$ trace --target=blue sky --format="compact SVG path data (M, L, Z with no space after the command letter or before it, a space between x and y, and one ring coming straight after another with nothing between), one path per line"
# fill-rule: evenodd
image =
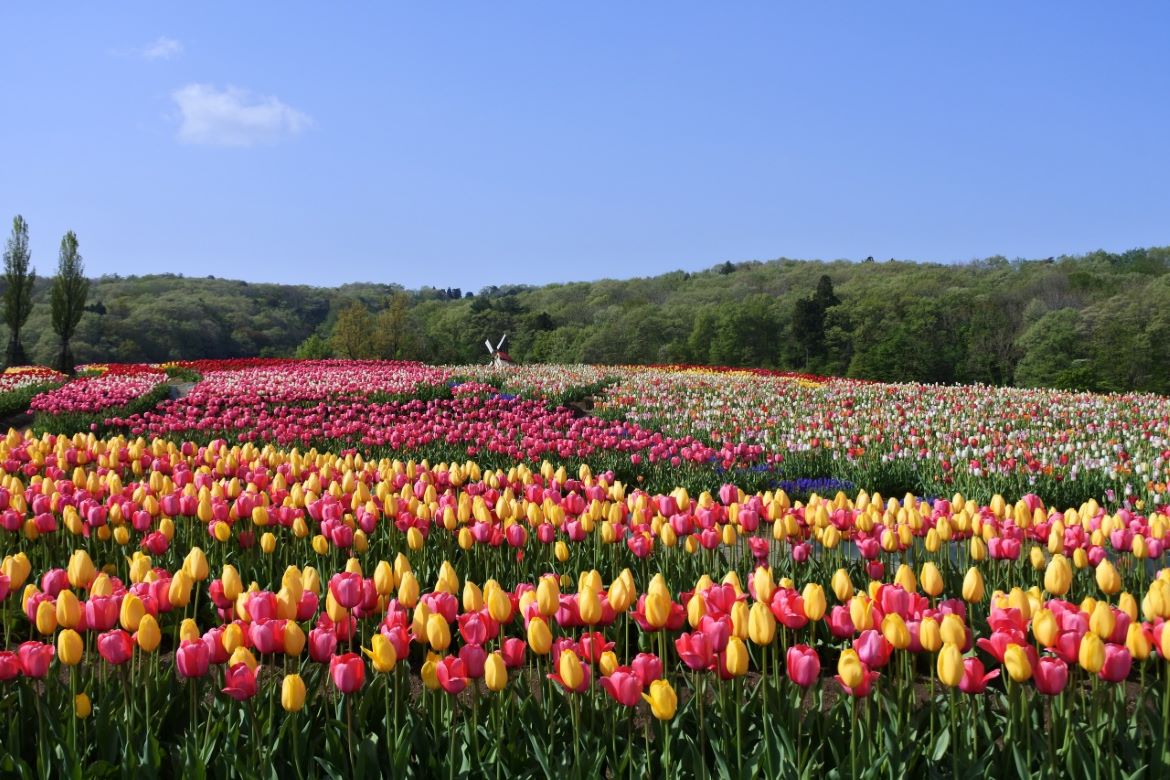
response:
M328 285L357 280L460 287L640 276L748 259L865 257L955 261L993 255L1036 257L1170 243L1170 5L1163 3L411 3L123 3L3 4L0 219L20 213L30 222L34 266L51 275L63 231L76 230L90 274L176 273Z

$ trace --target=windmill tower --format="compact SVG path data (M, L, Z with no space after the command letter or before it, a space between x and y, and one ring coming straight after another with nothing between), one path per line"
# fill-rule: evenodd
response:
M493 347L490 340L485 340L485 345L492 360L492 366L496 368L502 368L513 367L515 363L506 352L501 349L507 337L506 332L493 349Z

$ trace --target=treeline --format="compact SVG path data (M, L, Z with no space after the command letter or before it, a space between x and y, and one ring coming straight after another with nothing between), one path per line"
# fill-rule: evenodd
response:
M726 263L696 274L679 271L654 277L552 285L490 287L473 294L446 287L407 291L398 286L367 284L320 288L162 275L92 280L89 303L71 342L78 361L159 361L198 357L285 356L389 357L440 363L482 362L488 358L483 341L510 334L506 348L518 362L656 363L674 362L769 367L889 381L965 382L1170 393L1170 247L1024 261L995 258L954 265L905 262L793 261ZM48 321L47 286L39 280L24 335L32 359L50 363L55 343Z

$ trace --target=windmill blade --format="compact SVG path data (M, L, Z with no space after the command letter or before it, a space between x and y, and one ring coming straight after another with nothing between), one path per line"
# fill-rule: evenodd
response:
M506 332L501 338L497 345L496 346L496 350L499 350L502 346L507 337L507 336Z
M489 354L493 354L494 350L490 341L491 340L485 339L485 345Z

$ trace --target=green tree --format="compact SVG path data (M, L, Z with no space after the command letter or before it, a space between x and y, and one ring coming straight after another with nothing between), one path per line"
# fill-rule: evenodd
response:
M360 301L354 301L339 313L331 337L334 351L343 357L351 359L367 359L373 357L374 352L373 333L373 319L368 309Z
M313 333L298 346L295 353L295 357L299 359L306 359L317 360L330 358L333 354L333 348L329 341L319 334Z
M403 292L397 292L391 298L387 308L378 313L374 323L373 348L379 358L405 360L413 354L414 335L412 331L409 315L409 296Z
M58 336L60 343L56 364L57 370L70 375L74 373L74 358L69 345L84 312L89 290L89 282L84 275L84 267L82 258L78 251L78 241L74 231L68 231L61 240L57 274L54 279L51 294L51 319L53 332Z
M1087 389L1094 385L1094 379L1085 350L1085 342L1081 333L1081 314L1076 310L1069 307L1047 312L1030 326L1019 338L1017 344L1022 353L1022 357L1016 368L1016 382L1022 386L1055 387L1065 389Z
M29 362L21 340L21 331L31 312L33 303L32 297L36 272L30 269L30 253L28 243L28 226L22 216L18 215L13 220L12 233L7 243L4 258L6 288L4 297L5 311L5 321L11 333L6 353L6 364L10 366L25 365Z

